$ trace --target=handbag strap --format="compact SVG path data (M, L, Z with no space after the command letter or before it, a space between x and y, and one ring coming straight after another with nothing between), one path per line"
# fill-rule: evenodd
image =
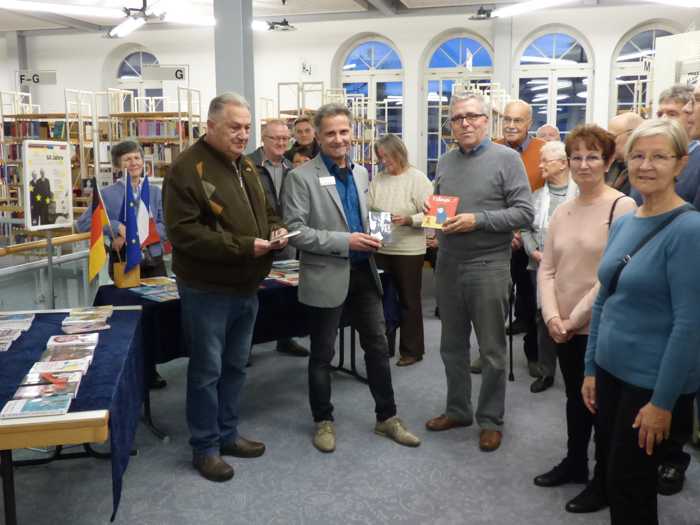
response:
M610 286L608 288L608 297L614 294L616 290L621 273L636 253L641 249L653 238L667 226L675 220L679 216L687 212L695 209L691 204L686 204L675 209L665 220L660 223L641 240L632 251L623 257L619 263L611 280Z
M618 202L620 200L626 196L622 195L617 198L616 198L612 204L609 215L608 222L608 232L610 229L613 221L615 209Z

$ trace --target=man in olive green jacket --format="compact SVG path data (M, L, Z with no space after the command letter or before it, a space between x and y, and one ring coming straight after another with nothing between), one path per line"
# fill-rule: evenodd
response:
M243 154L250 135L251 115L248 104L239 94L225 93L213 99L209 108L206 135L179 156L165 180L163 195L166 228L173 247L173 270L176 275L181 302L182 325L190 353L187 393L187 417L193 451L193 464L203 477L212 481L224 481L233 478L234 470L220 456L255 457L264 454L264 444L248 440L240 436L237 430L240 399L258 306L257 289L271 268L273 250L284 248L286 241L270 243L271 234L286 233L284 226L269 204L254 165Z

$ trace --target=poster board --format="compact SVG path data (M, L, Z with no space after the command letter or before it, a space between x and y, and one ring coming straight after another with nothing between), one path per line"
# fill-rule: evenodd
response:
M25 228L30 231L46 230L70 227L73 222L73 202L71 176L71 154L70 145L65 142L34 140L25 140L22 145L23 170L22 177L25 217Z

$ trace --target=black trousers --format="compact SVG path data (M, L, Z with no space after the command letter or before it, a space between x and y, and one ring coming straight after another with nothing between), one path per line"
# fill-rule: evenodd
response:
M560 369L564 380L566 395L567 443L567 457L574 469L588 470L588 447L594 426L594 416L589 412L584 403L581 392L584 376L585 365L584 361L588 337L587 335L576 335L566 343L557 345L557 351ZM605 459L600 453L599 436L596 430L595 439L596 444L595 451L596 463L594 477L594 482L599 483L602 492L605 479Z
M400 338L399 351L401 356L408 357L422 357L425 352L424 339L424 327L422 313L421 291L422 285L422 271L424 259L424 255L390 255L376 254L375 259L378 267L389 273L393 279L398 291L400 306Z
M308 370L309 378L309 400L314 421L333 420L333 406L331 402L331 363L335 353L335 343L338 329L344 308L350 316L351 324L358 332L365 359L369 388L374 399L377 421L383 421L395 415L396 409L392 384L382 302L368 265L365 264L351 270L348 295L344 305L332 308L308 307L310 334L310 356Z
M607 479L606 490L609 502L612 525L658 525L657 498L657 472L659 464L667 452L669 441L685 442L692 433L692 406L694 394L686 394L679 397L672 412L671 438L654 447L654 452L650 457L638 444L638 430L631 427L640 409L650 401L653 391L626 383L598 366L596 375L597 421L597 430L600 452L607 457Z
M523 340L524 346L524 351L528 361L538 362L538 350L536 316L537 309L536 298L536 284L533 284L530 272L526 269L529 263L529 258L523 248L516 251L512 252L511 263L511 279L515 286L516 294L515 299L514 312L516 321L520 321L527 324L527 330Z

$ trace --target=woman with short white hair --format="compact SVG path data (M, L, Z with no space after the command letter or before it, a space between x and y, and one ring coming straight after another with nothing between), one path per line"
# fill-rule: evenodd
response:
M683 442L692 433L692 406L694 394L700 386L700 310L697 305L700 289L697 270L700 265L700 215L675 192L675 181L687 163L688 139L685 131L675 120L659 119L645 122L633 132L625 148L631 185L642 195L643 203L636 212L620 218L611 228L609 240L598 270L600 289L593 307L585 364L585 377L582 388L583 400L589 410L596 415L598 442L602 455L607 458L607 492L612 524L658 525L657 504L658 466L670 441Z

